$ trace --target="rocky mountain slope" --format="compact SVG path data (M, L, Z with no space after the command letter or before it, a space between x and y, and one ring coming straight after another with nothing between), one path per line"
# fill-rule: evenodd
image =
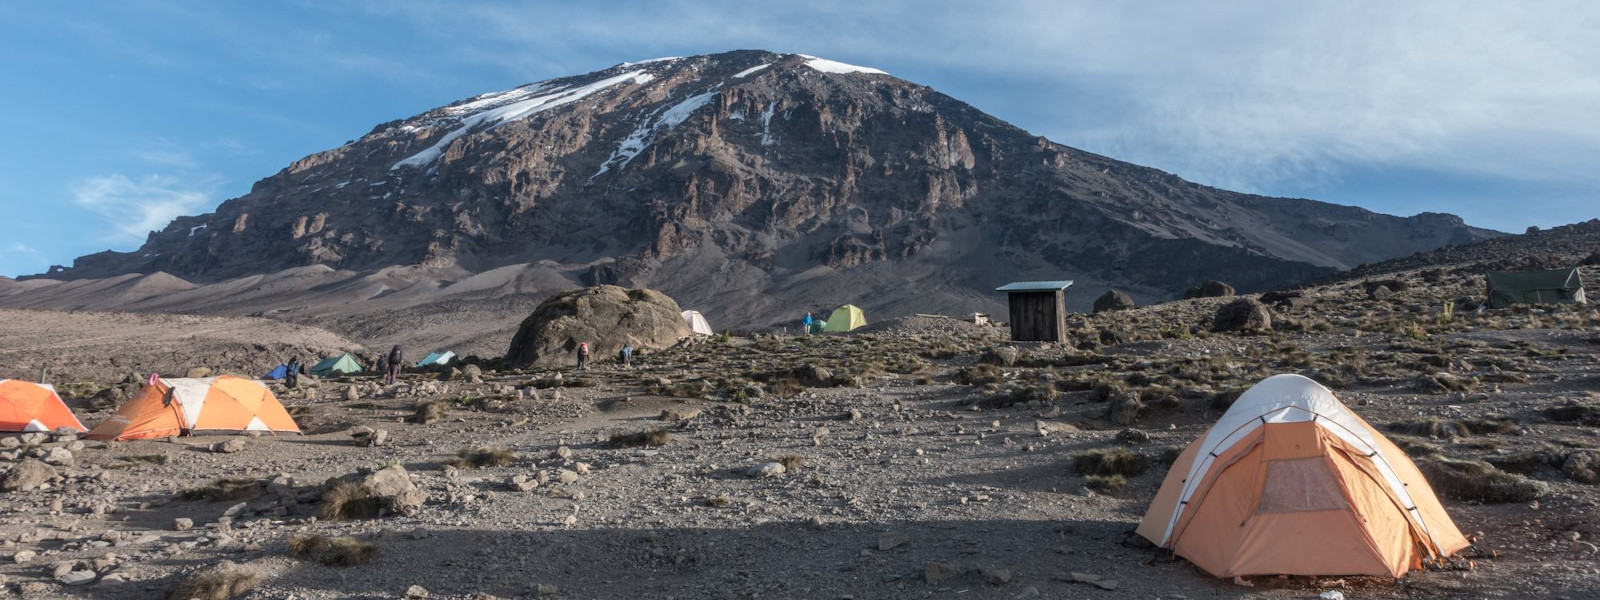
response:
M1495 236L1442 213L1403 218L1308 200L1260 197L1211 188L1039 138L939 92L877 71L802 55L739 51L634 63L480 96L377 127L358 140L298 161L209 214L178 218L134 252L90 254L31 281L0 282L0 306L220 312L361 321L350 328L383 327L363 316L432 305L477 307L530 304L561 288L610 283L661 289L725 327L757 327L785 321L802 310L855 302L874 313L999 311L993 286L1018 279L1076 279L1071 305L1083 309L1107 285L1126 289L1142 301L1174 297L1203 279L1224 279L1246 291L1306 281L1349 267ZM116 288L74 300L59 300L68 286Z

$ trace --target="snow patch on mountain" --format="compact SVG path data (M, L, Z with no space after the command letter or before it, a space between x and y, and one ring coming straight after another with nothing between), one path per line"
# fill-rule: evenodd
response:
M639 71L633 71L574 88L516 101L462 118L459 127L443 136L430 147L394 164L390 170L397 170L406 166L421 167L436 161L449 144L480 126L487 125L493 127L511 121L527 118L557 107L575 102L595 93L619 84L631 81L637 84L644 84L654 79L653 75Z
M859 73L888 75L885 71L873 68L860 66L824 59L812 57L808 57L804 65L815 70L828 73L841 74Z
M771 66L771 63L765 63L742 71L734 75L733 78L743 78L763 70Z
M688 118L697 110L709 104L720 90L719 84L708 91L691 97L656 114L644 119L642 124L621 142L618 147L589 179L591 181L610 170L614 166L619 170L624 167L644 149L652 143L659 132L672 130Z
M625 67L659 62L680 60L683 57L675 56L669 56L642 60L634 62L624 62L619 64L618 66Z
M487 93L476 97L470 101L442 109L448 113L454 115L460 115L472 113L497 105L524 98L528 96L546 91L548 84L541 82L503 91Z
M776 101L771 101L762 114L762 129L761 144L764 146L771 146L774 142L770 130L770 122L774 114Z

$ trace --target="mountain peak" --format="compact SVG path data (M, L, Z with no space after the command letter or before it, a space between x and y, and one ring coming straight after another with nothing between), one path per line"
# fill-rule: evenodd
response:
M657 287L696 307L724 307L723 322L751 324L776 305L855 302L913 310L962 312L1008 279L1076 279L1080 287L1117 286L1144 298L1172 297L1206 278L1224 279L1245 290L1297 283L1340 269L1491 235L1431 214L1405 219L1305 200L1269 199L1201 186L1162 172L1063 146L1030 134L944 94L870 68L807 55L741 50L717 54L620 63L602 70L483 94L382 125L350 144L301 159L210 214L178 218L136 252L91 254L51 277L80 278L161 271L201 284L314 264L362 274L408 264L457 276L533 264L544 287L617 283Z

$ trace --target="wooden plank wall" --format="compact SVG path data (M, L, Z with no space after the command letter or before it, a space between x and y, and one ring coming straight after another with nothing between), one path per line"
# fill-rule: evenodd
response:
M1060 291L1039 292L1009 293L1008 298L1010 314L1010 326L1013 341L1046 341L1055 342L1063 340L1065 336L1064 292Z

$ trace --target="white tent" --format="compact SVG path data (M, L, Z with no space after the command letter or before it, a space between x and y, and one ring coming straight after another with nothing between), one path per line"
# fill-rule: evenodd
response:
M686 310L681 312L682 317L689 328L696 334L709 336L715 333L705 318L699 311L691 310Z
M445 366L457 356L453 351L446 351L442 353L430 353L416 364L419 367L423 367L435 365Z

